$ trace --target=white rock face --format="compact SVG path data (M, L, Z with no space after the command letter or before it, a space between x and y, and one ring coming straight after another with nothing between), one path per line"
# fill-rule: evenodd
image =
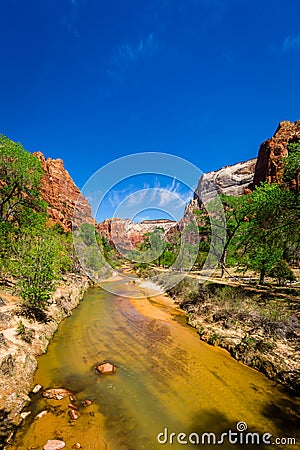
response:
M231 195L236 196L244 194L244 191L253 180L256 162L256 158L243 162L237 163L233 165L224 167L216 171L209 172L203 175L200 179L195 193L195 197L207 199L214 197L215 193L223 193L227 195Z

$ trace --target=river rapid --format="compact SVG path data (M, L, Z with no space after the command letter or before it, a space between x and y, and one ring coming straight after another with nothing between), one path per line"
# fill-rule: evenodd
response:
M113 281L105 285L122 295L115 295L99 287L90 288L73 314L61 323L45 354L38 358L38 369L35 375L35 384L41 384L44 389L52 387L63 387L72 391L81 416L73 422L68 415L68 398L59 401L44 399L40 393L32 395L32 401L26 409L30 412L8 449L42 449L48 439L63 439L68 450L78 441L83 449L98 450L144 450L194 448L213 448L206 439L201 445L202 432L214 432L218 441L223 432L237 432L237 422L243 422L248 431L238 433L238 444L232 445L225 436L221 449L275 448L300 448L300 401L282 388L259 373L232 359L227 352L201 342L196 332L185 324L185 317L166 295L148 298L133 298L142 288L137 285L129 285L122 281ZM283 437L293 437L297 439L297 445L245 445L241 443L247 432L271 433L270 441ZM114 374L104 376L95 372L95 366L105 361L111 361L117 368ZM80 402L87 399L93 400L93 405L80 408ZM33 419L42 410L48 411L41 419ZM185 433L179 439L187 443L182 445L178 442L178 433ZM196 436L195 432L201 438L198 445ZM159 434L161 443L156 439Z

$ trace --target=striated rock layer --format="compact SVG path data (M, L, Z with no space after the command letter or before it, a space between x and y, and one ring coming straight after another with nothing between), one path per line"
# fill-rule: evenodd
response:
M131 250L139 243L144 241L146 233L153 232L155 228L163 228L167 236L173 232L178 226L177 222L163 219L159 220L146 220L140 223L136 223L129 219L111 218L99 223L96 227L98 233L106 238L117 247L127 250Z
M284 159L288 154L288 144L298 141L300 138L300 120L295 122L286 121L280 122L280 123L273 137L263 142L260 147L257 160L253 182L250 186L251 190L262 182L267 181L270 183L282 182ZM291 187L300 186L300 174L298 171L298 180L292 180Z
M249 185L253 181L256 162L256 158L250 160L221 168L221 169L203 174L199 180L197 188L194 195L194 199L198 200L200 205L202 199L208 200L214 197L216 193L236 196L244 194Z
M45 172L45 174L42 179L41 188L41 196L49 204L48 211L51 221L58 223L63 227L65 231L71 231L72 227L72 219L76 203L79 214L84 217L86 222L94 224L91 208L87 200L82 195L69 174L65 169L63 161L60 159L46 159L41 152L35 152L34 154L40 161Z

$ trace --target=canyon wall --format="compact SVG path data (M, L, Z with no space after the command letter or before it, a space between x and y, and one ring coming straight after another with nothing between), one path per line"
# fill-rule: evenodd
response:
M260 147L256 164L253 182L250 185L251 190L252 189L264 181L268 181L269 183L282 182L284 159L288 154L288 144L290 143L297 142L300 138L300 121L293 122L287 121L282 121L279 125L273 137L263 142ZM300 186L300 174L298 171L298 180L291 180L291 187Z
M194 195L194 199L199 201L197 202L201 204L201 198L207 200L213 198L216 194L225 193L223 194L236 196L244 194L249 185L253 181L256 163L256 158L250 160L221 168L221 169L203 174L199 180L197 188Z
M41 181L41 196L48 204L48 212L50 219L53 223L59 223L65 231L71 231L72 227L72 219L76 203L77 203L77 208L81 216L85 218L85 221L91 224L95 223L92 214L91 208L87 200L81 195L80 191L73 181L69 173L65 170L63 161L60 159L46 159L41 152L35 152L34 155L40 160L43 169L45 173Z
M126 250L131 250L139 243L143 242L145 238L145 234L149 232L153 232L155 228L159 227L164 229L167 237L168 235L173 233L175 229L178 229L178 225L175 221L160 219L162 220L146 220L140 223L136 223L129 219L111 218L104 221L96 225L97 232L101 235L106 237L113 244L118 247L118 246Z

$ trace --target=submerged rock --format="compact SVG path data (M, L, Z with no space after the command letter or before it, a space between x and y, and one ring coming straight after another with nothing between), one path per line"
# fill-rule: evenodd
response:
M59 450L65 447L65 442L61 440L48 440L46 444L44 445L43 450Z
M36 384L32 390L32 393L36 394L37 393L42 389L42 385L38 384L37 385Z
M81 444L79 442L75 443L72 447L74 449L78 449L82 448Z
M60 400L72 394L71 393L71 392L66 389L62 388L56 388L54 389L48 389L43 392L43 397L45 397L49 399L53 399Z
M93 403L93 401L89 399L87 399L82 401L81 400L80 405L84 407L91 406Z
M25 412L25 411L20 414L22 419L24 420L25 418L31 414L31 411L27 411Z
M78 410L78 408L75 404L71 403L69 403L68 406L68 408L75 410Z
M35 419L39 419L45 416L48 412L47 410L43 410L43 411L36 415L35 418Z
M73 420L77 420L80 416L79 412L77 410L71 409L69 411L69 415L72 421Z
M116 371L116 367L112 364L108 362L106 363L104 363L97 366L97 370L102 374L110 374L115 372Z

